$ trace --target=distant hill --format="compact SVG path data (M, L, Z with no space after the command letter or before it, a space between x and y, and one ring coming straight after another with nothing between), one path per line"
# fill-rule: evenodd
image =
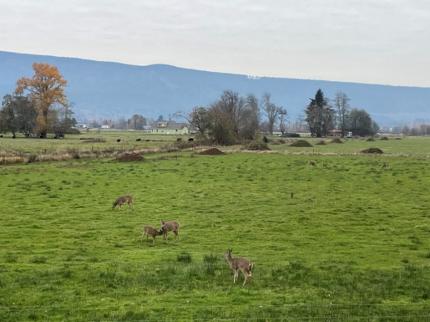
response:
M31 66L33 62L44 62L56 65L68 81L67 95L74 104L74 110L78 118L110 118L122 116L129 117L135 112L151 117L156 117L161 114L165 116L180 111L189 111L193 106L210 104L227 88L243 94L253 93L260 98L264 92L270 92L275 103L286 107L292 120L302 113L310 98L320 87L330 99L340 90L346 92L351 99L351 106L365 108L380 123L385 124L412 121L418 119L430 119L430 88L378 85L342 82L265 77L255 78L240 75L194 70L165 65L136 66L117 63L70 58L13 53L0 51L0 97L13 91L17 78L24 76L30 76L32 72Z

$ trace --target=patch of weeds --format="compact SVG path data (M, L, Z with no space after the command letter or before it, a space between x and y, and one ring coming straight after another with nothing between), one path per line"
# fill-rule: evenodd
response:
M191 254L190 254L187 252L181 252L181 253L177 255L177 261L179 262L186 263L190 263L192 262L192 258Z

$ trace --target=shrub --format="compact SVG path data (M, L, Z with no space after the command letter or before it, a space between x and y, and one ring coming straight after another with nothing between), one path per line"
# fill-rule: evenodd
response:
M279 143L281 144L285 144L287 142L283 139L279 139Z
M384 136L379 139L381 140L389 140L389 138L385 136Z
M333 138L331 141L331 143L340 144L344 143L343 142L340 138Z
M312 143L311 145L308 141L304 140L300 139L302 140L297 140L290 144L291 147L312 147Z
M370 137L369 139L368 137L366 141L371 142L375 141L373 137Z
M187 263L191 263L192 261L192 257L190 253L186 252L181 252L181 253L177 255L177 260L178 262Z
M383 154L383 151L381 149L372 147L372 148L365 149L361 151L361 153L374 154Z
M268 143L271 141L265 136L263 136L263 142L267 144Z
M326 142L324 140L320 140L320 141L315 144L317 145L326 145Z
M296 133L285 133L281 136L283 137L294 138L299 138L300 136L300 134Z
M250 141L244 148L247 150L257 150L259 151L270 150L266 142L254 141Z

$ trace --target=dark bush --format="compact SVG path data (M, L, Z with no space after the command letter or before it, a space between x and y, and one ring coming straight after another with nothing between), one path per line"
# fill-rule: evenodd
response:
M362 150L361 153L374 154L383 154L383 151L381 149L377 148L367 148L369 149Z
M389 138L385 136L384 136L379 139L381 140L389 140Z
M268 143L271 141L265 136L263 136L263 142L267 144Z
M117 139L116 142L121 142L121 139Z
M137 138L136 141L139 142L141 141L141 138Z
M373 137L369 137L369 139L368 137L366 141L371 142L375 141Z
M304 140L300 139L302 140L297 140L290 144L291 147L312 147L312 143L311 145L308 141Z
M320 140L320 141L315 144L317 145L326 145L326 142L324 140Z

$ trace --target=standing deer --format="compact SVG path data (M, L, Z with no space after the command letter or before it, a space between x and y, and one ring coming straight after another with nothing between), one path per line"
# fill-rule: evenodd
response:
M148 241L148 239L150 235L153 239L153 244L155 244L155 240L156 236L164 234L162 230L157 230L151 226L144 226L142 237L142 240L145 235L146 235Z
M175 239L178 238L179 230L179 224L175 221L166 221L166 222L162 220L161 223L162 226L160 231L162 232L165 240L167 239L167 235L169 231L172 231L175 235Z
M115 209L118 205L120 209L121 207L121 206L127 203L130 209L133 203L133 199L132 196L128 195L124 195L126 196L121 196L117 198L113 204L112 209Z
M233 271L234 275L234 282L235 284L238 277L239 271L241 271L244 277L243 287L245 285L248 279L248 278L252 277L252 271L254 264L252 263L248 260L244 258L236 257L237 258L232 257L232 249L228 249L224 256L230 268Z

